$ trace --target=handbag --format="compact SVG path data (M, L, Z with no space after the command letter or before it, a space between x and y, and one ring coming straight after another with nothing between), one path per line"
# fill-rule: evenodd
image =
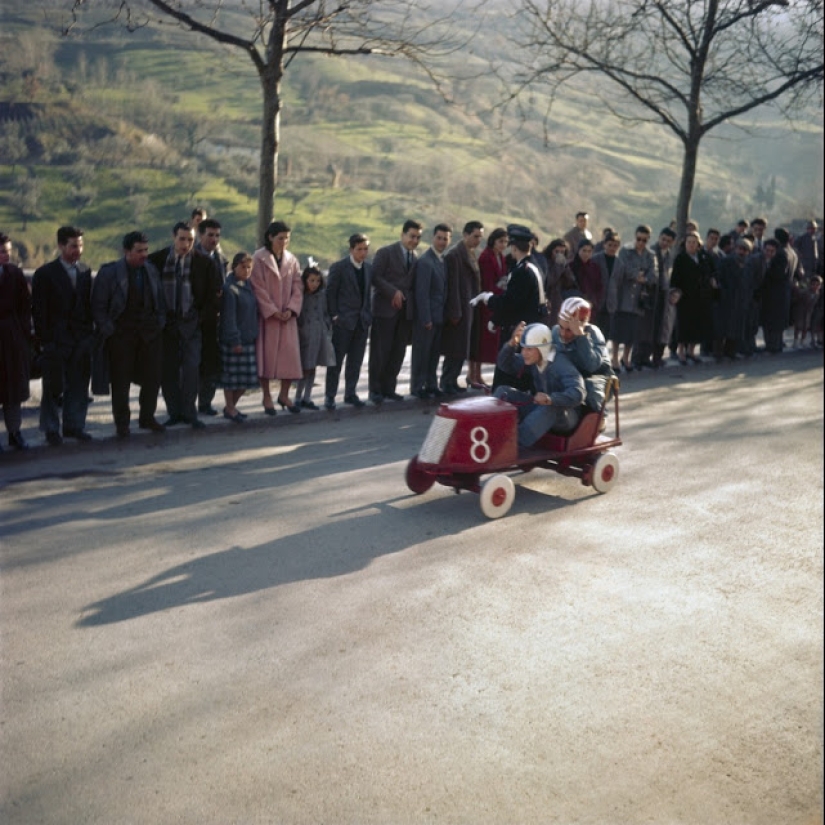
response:
M637 306L641 311L645 312L653 310L654 306L654 298L647 286L643 286L639 293Z

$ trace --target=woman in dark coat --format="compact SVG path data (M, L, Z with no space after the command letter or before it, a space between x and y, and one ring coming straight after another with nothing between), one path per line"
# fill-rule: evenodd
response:
M568 296L578 287L575 276L568 263L568 250L567 243L562 239L554 239L545 249L543 253L548 263L548 272L545 281L545 287L546 297L550 307L548 316L544 322L551 328L557 323L559 310L562 302Z
M23 272L16 266L10 263L11 241L5 234L0 234L0 404L2 405L9 446L22 450L28 446L20 431L22 422L21 409L22 402L29 398L30 358L30 347L32 322L30 292Z
M701 236L696 232L691 232L686 236L684 248L675 259L671 276L671 290L678 290L677 315L677 356L681 364L686 364L688 360L699 363L699 359L695 354L696 344L713 338L713 320L712 309L714 292L717 287L712 259L701 246Z

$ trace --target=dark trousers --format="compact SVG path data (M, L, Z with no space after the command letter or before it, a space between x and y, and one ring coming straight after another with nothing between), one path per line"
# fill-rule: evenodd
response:
M465 359L457 356L445 355L442 366L441 381L441 389L448 392L458 387L458 379L461 373Z
M216 386L219 376L219 368L216 372L216 365L220 364L220 353L217 341L217 323L206 320L201 324L201 356L197 394L198 401L197 406L200 411L204 412L210 408L216 393Z
M326 375L325 394L327 398L334 399L338 390L340 374L344 360L346 358L344 398L356 395L357 386L362 366L368 338L368 330L359 319L354 330L348 330L334 324L332 331L332 341L336 362L336 366L327 366Z
M411 360L411 377L410 390L412 394L422 391L432 391L438 388L437 375L437 370L440 354L443 324L433 324L429 331L423 324L415 324L413 328Z
M370 340L369 373L369 393L385 396L395 393L398 375L403 364L407 346L411 341L412 324L403 314L403 309L390 318L374 318Z
M60 429L60 407L58 402L62 393L62 415L64 432L81 430L85 429L88 406L88 395L91 372L91 356L89 350L76 350L66 357L58 354L45 356L42 380L42 394L39 423L41 431L48 433L58 433Z
M201 360L201 333L196 319L179 320L168 322L163 331L162 380L161 385L168 416L190 422L197 417L196 404L199 382L199 372Z
M20 431L22 423L22 405L20 402L12 403L2 403L5 427L9 435L15 434Z
M131 415L129 402L130 384L135 383L140 384L139 403L139 423L144 424L152 420L156 411L162 371L162 337L160 333L147 341L135 330L117 330L107 341L110 374L113 416L116 427L128 427Z
M769 325L763 326L763 335L765 343L765 348L767 352L774 353L782 352L784 346L783 337L784 327L777 328Z

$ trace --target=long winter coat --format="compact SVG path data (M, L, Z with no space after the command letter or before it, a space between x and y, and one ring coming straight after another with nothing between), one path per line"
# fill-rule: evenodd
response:
M720 290L720 299L718 307L716 337L738 342L745 339L751 300L752 290L745 276L745 259L741 259L734 253L723 258L718 264L717 279Z
M319 366L334 366L336 362L331 335L331 322L327 307L326 289L320 288L313 293L305 292L303 298L303 305L298 321L300 347L302 366L304 370L312 370Z
M706 252L700 250L695 260L687 252L682 251L676 256L671 275L671 289L678 289L682 293L677 305L677 338L680 343L696 344L712 339L713 333L713 318L712 314L713 288L711 281L715 275L713 261Z
M29 398L30 353L29 346L32 320L30 295L24 274L19 268L11 264L2 264L0 268L0 404L17 405Z
M250 282L259 307L259 333L256 343L256 355L260 377L268 379L298 380L302 375L297 319L301 312L304 288L298 259L288 251L284 251L280 266L268 248L260 248L254 254ZM274 317L274 313L291 309L292 315L288 321L280 321Z
M496 295L502 295L506 288L508 271L505 257L497 254L493 248L485 247L478 258L481 286L481 291L488 291ZM500 346L499 329L491 333L487 324L492 321L493 313L485 304L479 304L479 344L475 359L482 363L492 364L496 363Z
M467 358L471 350L471 337L475 312L469 301L480 292L480 274L477 261L463 242L459 242L444 255L444 260L447 282L447 293L444 316L444 326L442 336L442 354L458 358Z
M779 246L775 255L767 267L762 286L762 324L765 330L780 331L788 327L790 323L790 314L791 292L795 274L799 265L798 258L794 250L787 247Z

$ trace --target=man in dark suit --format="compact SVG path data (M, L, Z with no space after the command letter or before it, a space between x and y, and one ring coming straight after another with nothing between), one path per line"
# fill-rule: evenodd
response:
M194 250L195 230L182 221L174 225L172 245L151 254L148 259L160 273L167 313L163 334L163 349L161 386L169 417L164 426L187 423L197 430L206 426L197 416L196 406L202 345L202 318L210 314L214 287L214 266L206 256Z
M372 318L371 303L372 268L366 260L369 249L369 237L357 232L349 238L349 255L330 266L326 289L328 313L332 321L332 339L336 364L327 367L324 407L330 411L336 408L335 398L338 388L340 374L344 359L346 359L344 402L357 407L364 407L364 402L357 396L356 392Z
M103 265L94 280L91 297L92 313L98 333L104 343L110 374L113 416L119 438L130 435L129 391L131 383L140 384L139 405L139 427L159 434L166 429L155 417L161 377L162 357L162 332L166 319L166 306L160 276L156 268L148 260L148 237L143 232L133 231L123 237L124 256L120 260Z
M58 447L66 436L87 442L93 437L85 430L94 333L91 306L91 269L80 261L83 251L83 231L73 226L62 226L57 230L58 259L35 270L32 282L32 311L35 331L43 350L42 398L40 408L40 427L50 445ZM63 437L60 433L60 397L62 393Z
M445 223L434 226L431 246L417 261L414 268L414 281L415 307L412 338L411 393L422 400L443 395L437 384L437 368L441 350L441 342L447 293L447 281L443 256L452 238L452 228Z
M406 353L406 348L411 340L413 309L411 305L412 271L417 255L415 251L422 234L422 224L413 220L407 220L403 226L400 241L378 249L373 261L373 301L372 308L373 320L370 340L369 377L370 399L376 404L382 403L384 399L403 400L403 396L396 392L397 379Z
M202 338L202 346L198 393L198 412L210 416L217 415L217 411L212 405L216 390L216 382L221 370L220 350L218 344L218 322L223 285L228 273L228 262L220 250L221 224L215 219L206 217L197 224L198 240L195 249L210 258L214 268L212 276L212 299L210 303L201 308L200 323Z

